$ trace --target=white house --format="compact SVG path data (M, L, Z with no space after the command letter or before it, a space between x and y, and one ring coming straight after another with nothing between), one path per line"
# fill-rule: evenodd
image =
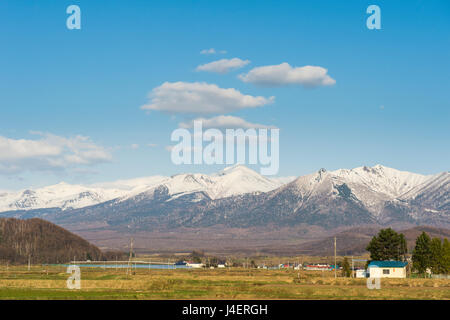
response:
M371 261L368 266L367 272L367 276L371 278L406 278L406 269L407 263L399 261Z

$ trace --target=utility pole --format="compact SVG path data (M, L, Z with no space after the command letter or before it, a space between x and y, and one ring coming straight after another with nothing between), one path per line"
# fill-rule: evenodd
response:
M127 276L129 272L129 270L132 271L132 264L131 264L133 248L133 240L135 239L131 238L130 241L130 251L128 264L127 271Z
M336 237L334 237L334 266L335 274L335 278L337 278L337 267L336 262L337 264L336 259Z
M353 256L351 257L352 259L352 271L351 276L353 279L354 275L354 263Z
M31 261L31 255L29 255L28 260L28 271L30 271L30 270L31 264L30 266L31 262L30 259Z

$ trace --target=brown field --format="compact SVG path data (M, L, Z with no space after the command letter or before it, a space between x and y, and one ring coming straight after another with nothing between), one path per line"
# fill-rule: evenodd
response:
M81 268L81 290L70 290L66 288L66 280L68 276L64 267L55 266L51 267L33 266L29 272L26 266L7 267L0 266L0 299L443 299L450 300L450 279L382 279L380 290L369 290L366 286L366 279L334 278L334 272L280 270L246 269L241 268L225 269L179 269L175 270L137 269L129 276L124 269Z

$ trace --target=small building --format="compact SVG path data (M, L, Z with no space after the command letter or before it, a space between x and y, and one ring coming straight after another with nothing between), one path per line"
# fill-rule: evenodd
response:
M339 265L329 265L329 270L332 271L336 269L339 270L343 268L339 267Z
M334 267L331 266L327 264L307 264L304 269L310 271L329 271L334 270Z
M187 267L196 268L203 268L205 265L201 263L189 263L189 261L186 265Z
M357 269L355 273L356 273L356 278L365 278L367 277L366 270L362 269Z
M406 278L406 270L407 262L395 261L371 261L368 266L367 272L367 276L371 278Z

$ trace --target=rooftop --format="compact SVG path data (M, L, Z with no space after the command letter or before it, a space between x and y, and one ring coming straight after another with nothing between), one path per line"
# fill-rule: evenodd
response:
M407 264L407 262L397 261L371 261L368 266L368 268L374 267L385 268L402 268L406 266Z

